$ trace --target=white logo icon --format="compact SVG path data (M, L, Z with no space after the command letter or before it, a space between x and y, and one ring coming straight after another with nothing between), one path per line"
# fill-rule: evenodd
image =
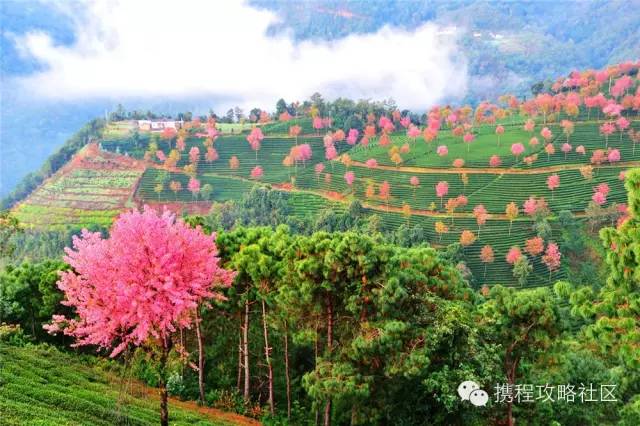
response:
M485 391L481 389L477 389L477 390L472 391L469 397L470 402L475 406L484 406L487 404L489 397L486 391Z
M476 382L468 380L463 382L458 386L457 391L462 400L469 400L469 397L472 392L481 388L479 386Z
M471 380L467 380L459 384L457 391L460 397L463 401L468 400L473 405L478 407L480 406L484 406L487 404L489 397L486 391L480 389L479 384Z

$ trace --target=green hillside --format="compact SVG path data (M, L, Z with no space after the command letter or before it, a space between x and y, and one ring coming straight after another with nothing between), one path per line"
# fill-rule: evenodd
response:
M51 426L74 425L155 425L158 421L158 401L151 389L139 386L133 391L132 385L111 372L106 361L96 365L97 359L73 356L47 346L35 346L17 347L0 344L0 424L8 426L26 426L30 425ZM210 409L200 409L204 414L188 410L186 405L179 407L180 403L172 401L170 420L172 425L204 425L219 426L241 424L258 424L242 418Z
M427 242L436 246L443 246L458 241L463 230L470 230L478 235L478 226L472 212L475 206L482 203L490 214L489 220L480 230L480 237L464 250L468 265L480 284L516 284L510 266L505 260L506 252L514 245L523 246L525 240L535 235L532 219L521 213L511 226L505 215L505 206L514 201L520 208L530 196L544 197L552 213L550 240L559 240L561 231L553 222L560 211L567 210L579 218L583 217L597 185L605 182L610 188L606 203L625 203L626 196L620 174L631 166L640 166L640 149L635 151L627 134L610 138L608 146L621 152L622 162L606 163L594 168L593 177L584 178L580 169L589 165L594 150L604 149L604 139L599 133L600 123L585 118L575 123L575 130L568 140L573 149L566 156L559 148L567 140L559 125L548 124L554 135L556 152L548 156L543 149L543 142L532 148L527 142L534 134L542 141L539 133L543 123L537 123L534 133L524 132L522 123L506 125L499 146L494 125L480 125L475 130L477 137L469 147L448 130L442 130L436 142L426 143L420 138L414 143L402 131L391 134L389 146L380 146L379 140L373 139L367 148L359 145L352 147L343 142L336 144L339 154L348 154L350 162L343 155L334 161L325 161L322 138L311 135L298 137L298 144L308 143L313 151L312 160L289 167L282 166L283 159L297 142L288 136L266 137L257 153L250 148L244 136L221 136L213 144L220 158L210 163L200 158L197 168L197 178L201 185L212 185L211 201L237 200L258 181L251 178L251 170L259 165L265 172L259 181L292 192L292 198L318 199L315 203L295 203L294 211L301 217L319 212L317 207L329 201L347 204L354 200L360 200L368 211L380 215L385 229L396 229L401 225L421 227ZM168 172L162 190L158 191L159 161L145 171L137 188L136 197L139 203L192 203L201 199L187 190L190 176L179 169L190 163L188 153L194 146L204 153L204 138L191 137L186 138L186 144L176 168ZM531 259L534 270L528 281L531 286L546 285L563 277L560 271L550 274L538 256ZM451 213L440 207L441 201L436 195L435 186L439 181L447 181L450 189L444 199L465 195L469 202ZM144 149L134 149L127 137L103 141L102 148L142 157ZM408 144L409 152L401 155L404 161L397 166L389 159L388 151L395 146L399 149ZM478 257L483 245L492 245L496 261L485 266ZM367 196L368 186L377 194L384 181L390 183L391 195L386 201L377 196ZM510 151L511 143L524 143L525 151L517 161ZM547 179L555 173L560 177L560 186L552 192L547 188ZM435 224L438 220L448 225L449 233L436 235ZM500 167L489 167L488 158L491 154L500 156L502 163ZM436 154L436 146L447 146L449 153L442 157ZM356 176L350 187L343 177L349 170ZM452 163L457 157L465 160L464 168L453 168ZM525 164L521 158L537 154L537 158L532 165ZM180 182L181 190L173 192L168 185L172 181ZM229 161L233 155L239 159L239 167L231 169ZM369 159L375 159L379 165L370 169L364 163ZM325 168L321 174L316 173L314 166L322 162ZM416 188L409 183L412 176L418 177L420 183ZM161 141L158 149L169 151L169 143ZM584 146L586 154L575 153L575 147ZM632 121L633 128L640 128L640 122Z

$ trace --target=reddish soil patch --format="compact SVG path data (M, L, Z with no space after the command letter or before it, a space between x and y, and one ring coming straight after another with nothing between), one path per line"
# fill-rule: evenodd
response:
M272 184L272 186L273 188L282 190L286 191L290 191L294 189L293 185L290 183L275 183L277 184Z
M257 420L234 413L226 412L215 408L200 406L194 401L184 401L171 397L169 399L169 411L171 414L171 407L177 407L197 413L215 421L223 421L242 426L258 426L262 424ZM159 401L159 393L158 389L149 387L139 382L134 381L130 383L130 393L135 396L148 398Z
M174 202L154 202L154 201L135 199L136 205L140 208L147 205L160 212L166 208L167 209L178 215L187 214L193 215L194 214L207 214L211 208L212 204L211 202L202 201L198 202L191 202L187 203L178 201Z
M326 198L332 200L341 201L345 199L344 195L338 192L332 191L322 191L322 195Z

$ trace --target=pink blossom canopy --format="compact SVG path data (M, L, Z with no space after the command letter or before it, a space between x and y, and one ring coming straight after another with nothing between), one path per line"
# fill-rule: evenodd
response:
M511 151L514 156L518 156L522 154L523 153L525 149L522 143L516 143L511 145Z
M621 160L621 155L619 149L613 149L609 151L607 156L607 160L611 163L617 162Z
M344 178L347 184L347 185L351 186L353 183L355 179L355 175L354 172L350 171L349 171L345 173Z
M263 175L264 174L263 170L261 166L255 166L252 170L250 176L254 179L260 179Z
M410 125L407 131L407 136L410 138L414 139L418 137L421 133L420 129L416 126L414 125Z
M598 205L603 205L605 202L606 204L606 195L601 192L595 191L592 197L593 202Z
M520 248L516 246L512 246L509 250L506 256L506 259L507 263L512 264L516 263L522 256L522 254Z
M447 195L449 187L448 182L444 181L440 181L435 185L436 195L439 197L443 197Z
M100 233L83 230L80 237L74 235L72 248L66 248L65 260L73 269L61 273L58 286L64 294L64 305L74 307L78 318L70 319L56 315L51 325L44 327L50 332L61 331L77 339L75 345L96 345L105 349L113 349L110 356L115 357L130 344L141 345L152 339L164 339L179 327L187 327L191 324L193 311L204 300L223 297L214 291L215 287L226 287L231 285L235 274L220 267L214 235L208 237L198 228L191 228L168 211L160 215L146 206L143 212L133 211L122 214L113 225L108 239L103 239Z
M194 195L200 191L200 182L198 179L191 177L189 180L187 187L189 191L193 193Z
M347 143L350 145L355 145L357 141L359 135L359 131L356 129L349 129L348 135L346 139Z
M499 156L497 155L493 155L490 157L489 164L492 167L499 167L501 164L501 160Z

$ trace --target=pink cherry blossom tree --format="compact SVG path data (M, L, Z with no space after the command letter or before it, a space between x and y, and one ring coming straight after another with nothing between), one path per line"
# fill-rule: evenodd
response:
M411 176L409 180L411 187L412 185L413 191L413 197L414 199L416 194L416 190L419 186L420 184L420 181L418 177L416 176Z
M501 159L498 155L492 155L489 160L489 163L490 167L498 167L502 164Z
M481 226L485 224L488 217L488 213L485 207L481 204L478 205L473 208L473 214L476 219L478 226L478 238L480 238L480 236Z
M516 263L522 256L522 254L521 249L517 246L512 246L508 251L505 258L506 258L507 263L512 265Z
M552 199L553 201L554 194L554 190L558 188L560 185L560 178L558 174L553 174L547 177L547 185L552 194Z
M316 175L317 180L319 181L319 177L322 172L324 171L325 167L323 163L318 163L314 166L314 170Z
M331 145L325 149L325 158L330 161L337 159L338 155L336 148L332 145ZM334 162L330 163L333 168L333 163Z
M621 155L619 149L612 149L607 153L607 158L608 162L612 163L619 162L621 159Z
M197 199L197 197L200 191L200 182L197 178L191 177L188 182L187 189L191 192L194 199Z
M115 357L130 345L147 347L159 364L161 426L169 425L166 367L173 344L173 334L177 328L187 328L196 323L196 312L199 305L209 300L224 298L216 289L231 286L235 273L221 268L214 235L206 236L200 228L191 228L168 211L160 215L147 206L142 212L134 211L121 214L110 230L108 239L104 239L100 233L83 230L80 236L73 236L73 248L67 248L64 260L73 268L61 273L58 286L64 295L63 304L76 309L74 319L56 315L47 329L50 333L61 332L75 338L74 346L92 345L111 351L111 357Z
M561 253L557 244L553 242L549 242L546 249L545 253L542 257L542 261L547 267L549 271L549 280L551 280L551 276L552 272L560 267L561 261Z
M583 155L587 154L586 153L586 150L584 146L582 145L578 145L580 146L576 147L576 153Z
M475 137L474 134L470 133L465 133L463 137L463 142L467 144L467 155L469 152L470 144L474 141Z
M352 187L353 184L355 179L355 175L354 172L350 171L349 171L345 173L344 177L345 181L349 187Z
M251 178L254 179L258 180L262 178L264 174L263 170L261 166L255 166L252 170L250 174Z
M566 161L567 157L567 154L571 152L572 150L572 145L569 145L571 144L565 142L561 147L561 150L564 154L564 158Z
M378 163L376 159L372 158L369 158L365 163L366 167L370 169L375 168L378 166Z
M575 127L573 122L569 120L562 120L561 123L561 127L563 128L563 132L566 136L567 137L567 141L565 142L569 143L570 136L574 133L574 129Z
M512 154L516 157L516 162L518 162L519 158L519 156L523 153L525 149L523 144L521 143L514 143L516 144L512 144L511 149Z
M295 143L297 146L298 141L298 137L300 134L302 130L301 126L300 126L296 124L296 125L291 126L289 129L289 136L295 138Z
M391 194L391 186L388 181L382 181L384 182L380 185L379 192L379 197L383 200L385 201L387 209L388 211L388 202L390 198Z
M313 118L312 122L312 126L316 131L316 135L318 135L320 130L323 128L323 121L321 117L317 116Z
M502 125L498 125L495 130L495 132L497 136L498 146L500 146L500 143L501 135L503 135L505 131L504 127Z
M592 197L592 201L599 206L604 204L605 202L606 204L606 196L604 193L597 191L595 191Z
M441 209L443 206L443 197L447 195L448 194L449 186L447 181L441 181L436 184L435 188L436 194L441 200Z
M189 151L189 159L190 163L195 164L197 163L200 155L200 151L199 148L194 146Z
M264 135L260 127L254 127L249 134L246 139L249 143L252 150L254 150L256 155L256 163L258 156L258 152L261 146L261 143L264 138Z
M415 143L417 137L419 137L421 133L420 129L416 126L412 124L411 124L407 130L407 137L408 137Z
M355 145L358 139L359 133L360 132L356 129L349 129L347 138L346 140L349 145Z
M535 123L532 119L529 119L525 122L524 126L524 130L531 133L534 131L535 127Z
M216 149L212 147L208 147L205 156L205 161L209 163L213 162L219 159L219 157L218 153Z
M441 145L440 147L439 145L436 151L438 156L443 157L447 155L448 155L448 147L444 145Z
M609 136L615 132L616 128L614 124L610 122L605 122L607 123L603 123L600 127L600 133L604 136L605 140L605 148L608 148L608 140Z
M550 156L554 154L555 152L555 147L552 143L548 143L545 147L544 149L547 154L548 158L548 161L550 161Z
M622 138L625 130L629 128L630 124L629 120L625 117L621 117L617 119L615 123L620 133L620 141L622 141Z
M599 192L607 196L610 191L610 188L608 184L604 182L599 184L593 189L597 192Z

